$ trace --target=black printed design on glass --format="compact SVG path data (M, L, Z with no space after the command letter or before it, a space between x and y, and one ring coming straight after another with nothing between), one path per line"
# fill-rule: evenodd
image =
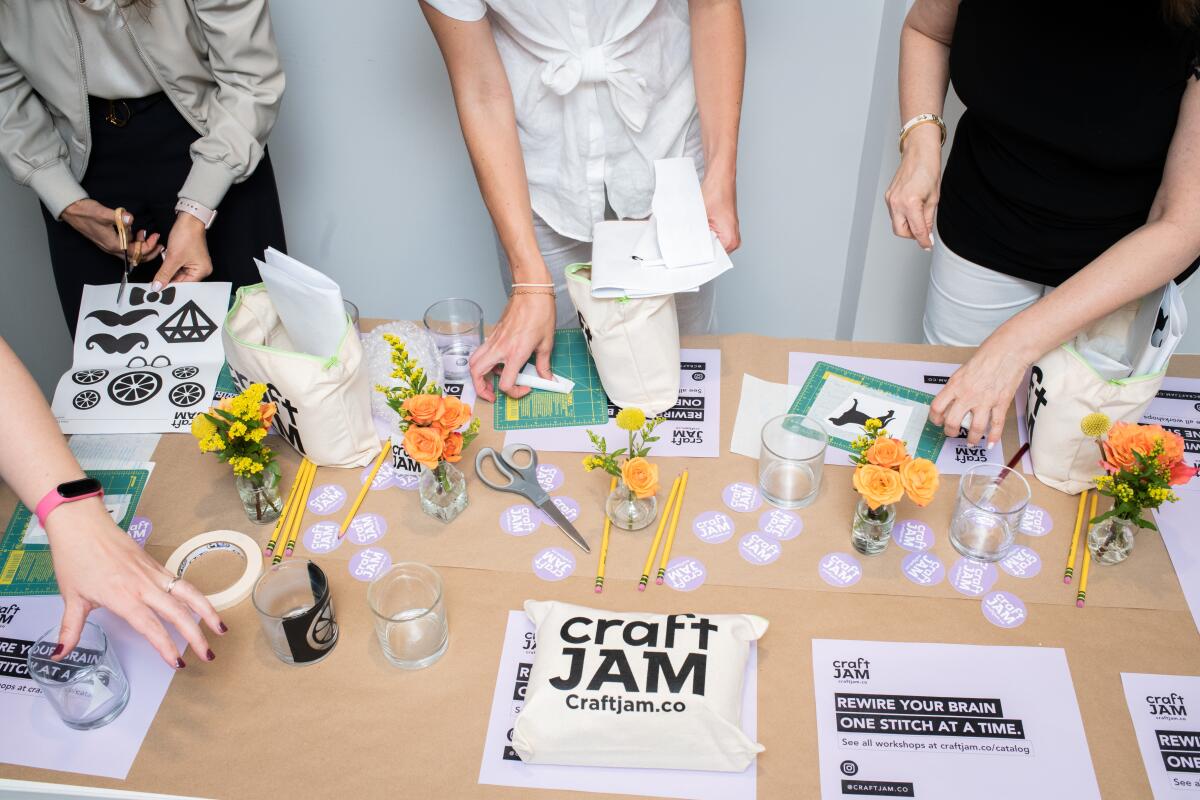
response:
M96 406L99 402L101 397L98 391L90 389L79 392L75 395L72 401L73 407L79 410L87 410Z
M173 344L205 342L218 327L194 301L190 300L158 326L157 331L167 343Z
M79 385L89 385L97 383L104 380L109 375L108 370L104 369L87 369L76 371L72 376L72 380Z
M169 391L168 398L172 404L178 407L189 407L194 405L202 399L204 392L202 384L194 382L186 382L177 385Z
M126 327L135 324L145 318L158 315L158 311L151 309L135 309L123 314L109 310L100 309L89 313L86 318L94 318L107 327Z
M91 336L86 340L85 347L89 350L93 349L93 345L97 346L106 353L111 354L118 353L125 354L140 346L144 351L149 345L149 339L142 333L132 333L119 337L104 333L98 333Z
M108 394L113 401L124 406L138 405L147 401L155 396L162 389L162 379L157 373L146 371L133 371L118 376L108 385Z
M194 366L182 366L172 370L172 376L178 379L183 380L189 379L194 377L199 373L199 368Z
M130 293L130 306L137 306L146 303L157 303L161 305L170 305L174 302L176 291L175 287L168 287L160 291L155 291L147 292L143 289L139 287L134 287Z
M315 603L312 607L302 613L282 619L282 626L295 663L306 663L322 658L337 642L339 630L334 615L327 579L317 566L310 563L308 567L310 582Z

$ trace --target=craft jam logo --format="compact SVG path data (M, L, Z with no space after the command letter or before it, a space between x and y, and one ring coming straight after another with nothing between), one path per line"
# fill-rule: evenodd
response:
M264 380L267 389L265 401L275 403L278 409L271 428L290 443L301 454L306 454L298 426L298 410L288 399L283 397L275 385ZM246 376L231 367L230 371L232 379L239 392L245 391L252 381Z
M832 662L833 676L838 683L864 684L870 681L870 663L865 657L853 660L836 660Z
M1150 695L1145 698L1150 716L1159 721L1187 721L1187 712L1184 696L1176 693L1163 696Z
M20 610L20 605L13 603L7 606L0 606L0 627L6 626L10 624L14 621L16 615Z
M1028 400L1027 419L1028 435L1031 441L1036 423L1036 419L1040 408L1048 404L1047 392L1044 383L1044 374L1039 367L1034 366L1031 371Z

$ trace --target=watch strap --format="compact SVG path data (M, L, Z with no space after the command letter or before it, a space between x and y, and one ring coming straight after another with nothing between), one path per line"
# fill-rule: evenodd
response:
M180 197L177 202L174 209L176 213L182 212L190 215L201 221L204 225L206 230L210 229L216 217L217 211L209 208L201 204L189 199Z
M41 526L45 528L47 519L50 513L61 505L90 498L103 496L103 491L100 487L93 491L68 497L62 493L61 484L50 490L38 503L34 512Z

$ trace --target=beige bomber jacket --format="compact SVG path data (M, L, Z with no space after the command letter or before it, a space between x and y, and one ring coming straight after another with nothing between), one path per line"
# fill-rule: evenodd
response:
M285 81L272 30L267 0L157 0L149 6L120 4L127 24L124 29L168 98L200 136L189 149L193 164L179 195L216 209L230 186L247 178L262 159L264 145L277 117ZM86 169L92 144L87 101L87 69L79 36L67 4L78 0L0 0L0 156L19 183L32 187L56 219L69 204L87 196L79 182Z

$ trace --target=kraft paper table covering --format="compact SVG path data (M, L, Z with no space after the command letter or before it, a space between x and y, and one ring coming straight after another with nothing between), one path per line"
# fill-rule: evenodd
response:
M1141 535L1134 558L1117 568L1092 570L1087 610L1079 611L1059 577L1076 502L1033 481L1035 499L1056 519L1050 536L1024 540L1043 557L1042 574L1029 581L1002 575L996 586L1016 593L1029 605L1030 619L1018 629L1002 630L984 622L978 600L912 585L899 574L899 548L871 560L861 556L865 577L851 590L833 590L816 577L816 558L831 550L849 550L849 469L829 467L819 503L801 513L806 527L774 564L755 568L740 559L735 537L721 545L702 544L689 530L692 515L721 507L719 490L732 480L754 481L755 461L725 453L721 460L664 461L666 479L686 465L692 473L674 552L701 558L710 572L706 586L686 595L655 586L643 595L634 590L649 538L614 532L604 595L591 593L596 555L578 554L575 576L556 584L534 578L529 561L544 546L571 547L563 535L545 526L526 538L500 533L496 517L516 498L488 491L470 473L471 509L447 527L421 514L415 493L393 489L369 494L364 509L385 515L390 529L379 543L396 560L417 559L438 565L445 581L452 642L445 658L430 669L409 674L386 666L373 635L364 584L350 578L345 562L358 548L348 543L318 560L330 575L342 639L325 663L300 669L285 666L271 655L248 601L224 613L231 634L216 640L217 660L209 665L188 652L188 668L177 675L126 782L0 765L2 777L226 798L396 795L460 797L592 796L476 785L506 612L533 596L617 609L760 613L772 621L760 651L759 739L768 749L758 760L759 797L817 796L818 788L810 638L831 638L1054 646L1066 649L1101 790L1106 798L1150 796L1121 690L1120 671L1193 674L1200 663L1200 641L1158 536ZM139 511L155 524L148 551L161 561L183 540L200 531L231 526L264 541L270 532L244 522L226 466L198 453L190 436L164 436L155 457L158 466ZM723 397L736 398L742 372L783 381L789 350L958 362L968 351L920 346L773 340L745 335L688 341L723 348ZM598 541L605 476L583 474L577 454L545 453L542 458L564 470L563 493L581 503L580 531ZM943 562L954 561L944 534L958 480L950 475L939 501L921 513L907 506L900 513L932 523ZM356 487L360 471L322 470L317 481ZM1200 357L1176 357L1171 374L1200 375ZM721 448L726 452L737 404L724 403ZM754 529L757 516L729 512L740 534ZM283 450L284 479L293 475L299 458ZM483 416L486 432L474 447L500 443ZM0 508L12 509L12 491L1 487ZM1005 434L1006 453L1016 447L1011 420Z

